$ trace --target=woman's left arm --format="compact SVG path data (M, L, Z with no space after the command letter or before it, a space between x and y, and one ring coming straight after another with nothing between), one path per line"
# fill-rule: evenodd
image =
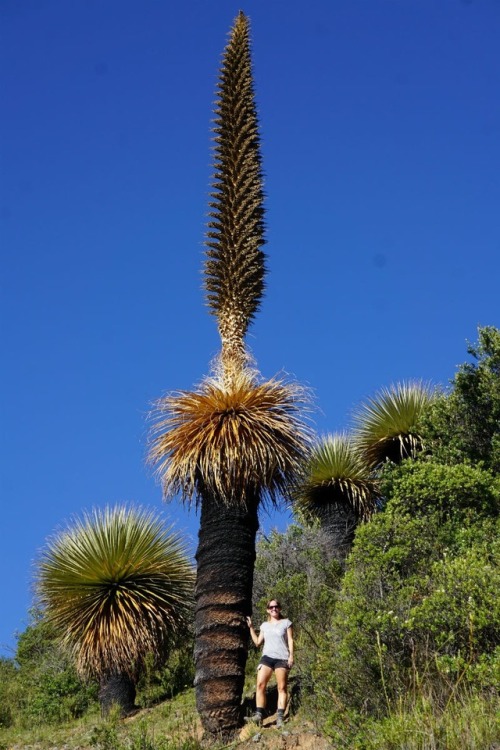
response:
M288 647L289 653L288 664L290 668L293 666L294 660L294 648L293 631L293 627L291 624L287 629L287 633Z

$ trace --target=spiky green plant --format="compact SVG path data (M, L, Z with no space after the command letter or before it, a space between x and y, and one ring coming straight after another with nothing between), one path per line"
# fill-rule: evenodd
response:
M424 410L435 397L435 391L430 385L419 381L398 383L382 389L360 406L354 416L355 425L353 433L356 445L363 454L370 466L375 467L387 460L397 463L405 458L412 457L423 447L423 441L418 429L418 422Z
M188 623L191 609L194 574L179 537L165 529L160 517L149 511L119 506L86 513L71 526L49 540L38 564L36 583L40 602L47 618L55 627L62 641L74 656L78 671L84 676L100 679L102 683L125 675L134 684L144 657L151 653L158 658L164 657L167 640Z
M304 466L302 479L294 492L294 506L299 515L309 522L317 519L323 528L328 532L337 555L343 560L351 548L355 529L358 523L369 518L373 511L379 494L378 484L361 454L357 451L350 438L345 434L326 435L314 445Z
M341 503L350 505L360 518L368 518L373 512L378 486L361 454L357 451L351 439L345 434L326 435L313 446L305 466L303 479L298 486L294 496L297 506L306 514L317 515L323 506Z
M197 706L205 731L215 737L230 737L240 723L248 639L245 616L250 614L259 504L267 498L273 503L292 486L307 449L310 432L299 415L304 404L304 390L279 378L262 382L246 347L245 337L262 299L265 275L263 194L259 132L253 85L248 18L241 12L235 20L224 54L218 82L214 132L214 172L206 243L205 284L208 307L217 320L222 346L213 377L206 379L195 391L170 394L156 403L149 458L160 476L165 496L177 493L201 507L197 568L195 630L196 692Z

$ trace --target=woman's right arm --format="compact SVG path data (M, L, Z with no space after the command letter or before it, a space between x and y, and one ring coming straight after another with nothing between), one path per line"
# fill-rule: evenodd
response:
M252 621L250 617L246 617L248 628L249 626L250 635L255 646L258 647L263 643L264 639L264 635L262 631L257 635L252 624Z

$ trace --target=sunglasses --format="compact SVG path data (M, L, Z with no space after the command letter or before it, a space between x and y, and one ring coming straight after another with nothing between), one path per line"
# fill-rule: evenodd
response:
M270 610L279 610L280 608L279 606L275 605L271 605L267 608Z

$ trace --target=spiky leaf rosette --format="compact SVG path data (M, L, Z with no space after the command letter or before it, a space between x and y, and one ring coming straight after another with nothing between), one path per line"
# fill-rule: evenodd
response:
M157 402L153 417L155 421L152 429L149 460L155 466L162 483L165 496L179 493L187 500L215 497L225 504L246 504L248 498L269 500L274 504L280 495L288 493L306 453L310 440L309 430L299 415L307 401L307 393L297 384L274 379L259 383L246 372L239 372L228 389L215 379L206 379L196 391L170 394Z
M424 410L435 397L435 390L428 384L416 381L398 383L382 389L360 406L354 416L355 424L353 433L356 444L370 465L375 467L387 460L397 463L405 458L412 457L423 447L422 437L418 431L418 421Z
M96 677L119 673L132 675L147 653L159 656L167 637L186 625L193 598L194 574L179 537L165 530L160 518L151 512L123 507L115 507L86 514L70 528L50 539L43 553L37 570L37 588L41 603L48 617L72 651L80 674Z
M358 518L368 518L373 511L378 494L378 485L365 461L347 435L327 435L314 445L306 462L303 472L303 477L294 494L296 508L309 520L327 515L337 506L347 505L351 507Z
M224 55L219 77L214 129L214 171L206 242L205 283L208 305L217 318L223 347L222 360L232 370L236 365L245 363L244 339L249 325L258 309L264 288L265 256L261 248L265 242L264 235L263 181L261 164L259 127L254 95L248 18L241 12L236 19Z

